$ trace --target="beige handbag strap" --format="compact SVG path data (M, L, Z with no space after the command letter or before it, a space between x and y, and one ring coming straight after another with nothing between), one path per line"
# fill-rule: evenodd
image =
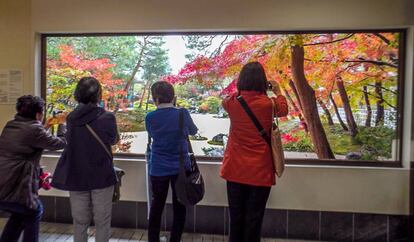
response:
M111 153L103 142L100 138L92 128L89 124L86 124L86 126L87 128L94 137L98 142L103 147L106 152L111 158L112 160L113 156L112 153Z
M278 127L278 120L277 116L275 117L275 111L274 113L275 108L275 104L273 98L270 97L270 99L272 103L272 126L274 123L274 121L276 117L276 124Z

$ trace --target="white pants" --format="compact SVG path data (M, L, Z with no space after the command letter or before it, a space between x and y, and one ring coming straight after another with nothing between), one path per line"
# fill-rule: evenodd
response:
M106 188L80 192L74 191L69 192L74 228L74 242L88 242L88 236L87 232L93 217L96 229L96 242L108 242L110 238L111 234L112 197L113 196L114 186L111 186Z

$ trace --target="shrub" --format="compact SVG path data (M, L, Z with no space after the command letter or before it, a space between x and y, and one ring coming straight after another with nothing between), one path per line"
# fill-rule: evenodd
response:
M119 131L122 132L137 132L144 131L145 129L144 124L145 116L145 112L143 111L129 111L131 112L124 113L118 112L116 115L117 122Z
M217 97L213 96L210 96L203 100L199 106L199 108L200 112L205 113L216 114L218 113L221 106L221 99Z
M361 145L362 159L367 160L376 160L380 157L390 158L392 154L391 155L392 149L392 141L395 137L395 131L392 129L385 126L378 126L376 127L360 127L358 133L354 139L354 142Z
M202 91L202 90L201 86L200 88L197 82L190 81L184 84L175 84L174 87L176 96L177 96L184 99L193 98L197 98Z
M313 152L313 146L310 138L303 130L299 130L293 134L282 134L282 138L283 146L285 151L308 152Z
M140 108L139 106L139 102L135 102L134 105L134 111L140 111L147 112L154 111L157 107L152 103L148 103L148 111L147 109L146 111L146 106L147 104L145 103L144 102Z
M360 152L360 145L355 143L354 139L350 136L349 132L344 130L343 129L339 124L336 124L332 126L328 126L327 124L324 124L324 127L329 143L334 154L342 155L346 155L351 152Z
M184 99L177 99L177 102L176 103L178 107L180 107L188 109L192 107L192 106L188 100Z
M197 133L196 135L190 135L189 138L190 140L199 141L203 141L208 140L208 138L201 135L202 134Z
M313 147L311 142L309 138L302 138L304 139L300 139L296 142L292 142L284 144L283 145L284 150L287 151L306 152L313 152Z

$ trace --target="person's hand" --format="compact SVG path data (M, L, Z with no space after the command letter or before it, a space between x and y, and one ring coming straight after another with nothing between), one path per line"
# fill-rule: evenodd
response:
M272 91L273 91L275 95L282 95L280 87L278 82L277 82L273 80L268 81L271 83L272 87Z
M44 125L45 128L48 129L53 126L55 121L53 120L56 118L51 117L49 119L48 117Z
M56 117L51 117L46 120L45 124L45 128L48 129L54 125L63 124L66 122L66 118L68 114L69 113L61 113L55 116Z

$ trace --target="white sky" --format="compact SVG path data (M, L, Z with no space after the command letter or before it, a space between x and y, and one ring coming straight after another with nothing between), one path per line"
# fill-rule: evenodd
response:
M164 49L168 50L169 63L172 70L171 74L178 74L178 71L188 62L184 55L192 53L192 50L187 49L185 45L185 41L183 40L182 35L168 35L163 37L166 42L164 46ZM221 42L225 39L226 35L219 35L213 39L211 46L207 49L213 50L219 46ZM231 40L235 36L231 36L233 37L228 38L227 42ZM224 46L221 50L222 51L224 50Z
M178 71L186 64L187 60L184 55L191 53L191 51L187 50L186 45L185 47L185 42L182 37L183 36L176 35L172 35L170 36L164 36L164 40L166 41L164 48L168 50L169 64L172 70L172 74L178 74Z

